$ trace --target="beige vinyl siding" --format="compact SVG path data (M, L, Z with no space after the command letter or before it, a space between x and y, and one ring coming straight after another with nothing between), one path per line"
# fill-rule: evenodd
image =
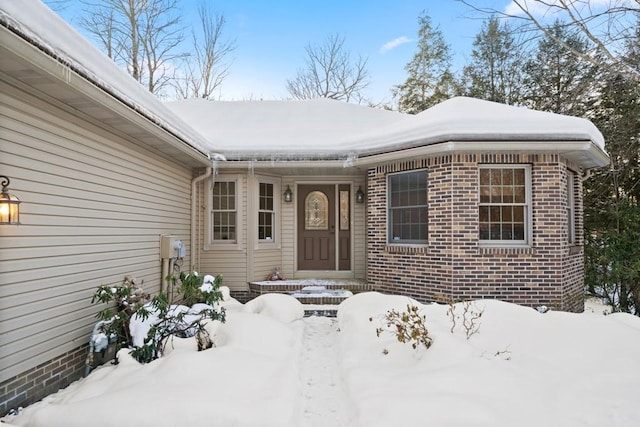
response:
M190 236L190 192L191 170L168 160L40 101L5 84L1 84L0 113L0 171L11 178L11 192L21 199L21 225L0 227L0 304L2 311L0 322L0 382L87 343L98 307L89 303L95 288L102 284L118 284L127 274L143 280L146 292L158 292L161 276L161 262L159 254L159 236L172 233L188 245ZM186 258L184 266L191 265Z
M354 203L354 253L354 278L359 279L365 279L366 277L366 226L366 199L364 203ZM354 198L359 185L366 194L366 183L364 178L358 178L354 183Z
M279 267L282 272L282 251L279 249L259 249L254 251L253 270L253 274L250 280L255 281L264 280L268 274L272 272L275 267Z
M286 189L288 185L294 193L294 197L292 203L282 203L281 213L282 219L281 225L282 253L282 272L285 278L290 279L295 278L295 268L296 252L295 238L296 234L295 230L296 226L295 212L297 200L296 199L296 192L295 179L290 177L285 177L282 181L282 188Z

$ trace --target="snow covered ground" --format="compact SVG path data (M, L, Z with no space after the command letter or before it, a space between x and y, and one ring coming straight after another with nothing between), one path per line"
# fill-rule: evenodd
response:
M640 318L625 314L570 313L550 312L543 314L529 308L491 300L475 301L469 309L483 312L477 332L468 339L459 317L453 332L447 305L419 305L434 343L429 350L399 343L391 333L375 334L389 309L405 310L409 298L364 292L341 303L337 319L313 317L302 319L302 307L292 297L265 295L245 305L229 305L227 324L213 323L207 326L215 336L216 348L197 353L194 339L175 339L167 356L146 365L140 365L122 351L119 365L99 367L86 378L26 409L18 416L4 421L20 426L304 426L393 426L397 425L474 426L640 426L637 386L640 382ZM456 313L462 315L463 305L456 305Z

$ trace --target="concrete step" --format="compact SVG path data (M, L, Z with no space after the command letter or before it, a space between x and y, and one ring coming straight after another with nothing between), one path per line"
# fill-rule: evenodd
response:
M330 296L328 291L348 291L354 294L372 290L372 286L364 280L346 279L347 280L333 279L302 279L298 280L261 281L249 282L250 295L250 299L266 293L284 293L289 294L300 293L304 288L318 289L322 286L327 292L324 293L326 298L334 297L339 298L340 293ZM320 303L332 303L330 298ZM314 300L309 302L311 303L318 300ZM320 294L320 292L315 293Z

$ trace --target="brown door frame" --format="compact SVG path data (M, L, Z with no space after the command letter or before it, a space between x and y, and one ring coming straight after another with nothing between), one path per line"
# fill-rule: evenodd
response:
M294 183L295 223L294 245L295 249L295 266L294 271L299 272L323 271L337 273L352 273L354 268L353 263L354 261L352 252L353 248L353 240L355 232L353 229L353 215L355 199L354 198L354 183L351 181L300 181ZM333 186L333 200L329 201L332 206L332 215L334 223L333 245L334 249L333 252L334 264L332 269L328 270L322 270L300 269L300 256L302 256L300 245L300 227L304 226L304 214L300 214L301 206L304 202L300 188L302 186L310 187ZM340 191L349 190L349 230L340 230ZM341 241L340 237L345 235L345 232L348 236L348 261L341 260Z

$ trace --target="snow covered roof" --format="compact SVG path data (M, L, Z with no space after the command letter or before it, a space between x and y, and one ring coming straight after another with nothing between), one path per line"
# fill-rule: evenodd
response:
M465 97L455 97L416 115L411 115L324 99L300 101L236 101L232 102L197 100L176 101L166 104L171 110L207 138L210 149L219 151L230 159L245 160L265 158L343 158L350 155L365 156L452 141L471 141L481 150L489 142L507 142L512 149L524 151L523 144L535 141L544 143L582 141L606 157L603 136L589 120L538 111Z
M597 145L600 149L604 150L604 138L595 125L585 119L534 110L466 97L454 97L416 115L411 120L380 129L375 134L359 135L344 147L361 147L366 151L373 151L377 148L404 147L411 145L449 141L532 141L590 141Z
M464 97L450 99L417 115L411 115L324 99L300 101L225 101L186 100L164 104L38 0L0 0L0 23L61 64L67 67L194 150L205 160L215 151L232 160L331 160L368 158L370 162L379 161L388 153L396 153L409 149L448 145L446 150L538 151L559 152L569 156L586 168L606 165L608 161L601 132L588 120L542 112ZM169 145L168 140L157 143ZM405 155L424 154L413 152Z
M345 151L343 145L350 137L371 133L380 128L399 124L411 120L411 116L397 112L373 108L327 99L273 101L211 101L200 99L190 99L166 103L167 107L206 137L210 146L230 157L258 155L290 156L318 156L331 155Z
M162 102L117 65L90 42L78 33L68 24L39 0L0 0L0 24L26 40L46 54L68 67L154 123L199 151L205 156L209 155L204 138L166 108Z

